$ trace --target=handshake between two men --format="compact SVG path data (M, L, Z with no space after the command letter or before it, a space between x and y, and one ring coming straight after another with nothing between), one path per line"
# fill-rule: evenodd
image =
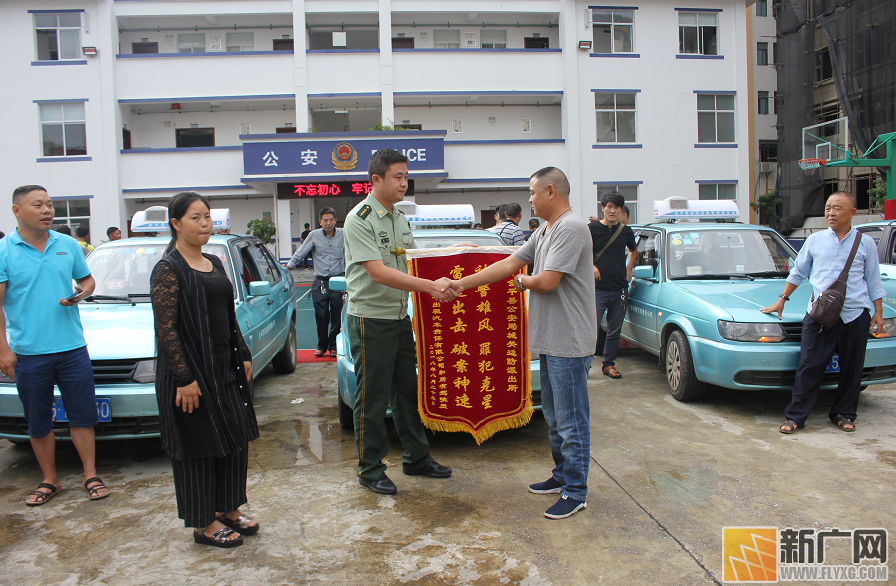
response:
M481 271L454 281L446 277L431 282L434 286L426 291L435 298L443 302L451 302L466 289L474 288L506 279L513 275L513 283L516 290L520 292L528 290L539 293L546 293L556 288L563 276L562 272L546 270L534 275L516 274L528 264L512 254L504 259L490 265Z

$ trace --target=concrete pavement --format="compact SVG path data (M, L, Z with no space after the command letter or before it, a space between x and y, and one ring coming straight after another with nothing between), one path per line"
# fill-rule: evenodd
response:
M20 501L41 479L29 446L0 445L0 554L5 562L0 584L280 584L671 585L718 584L722 578L722 526L896 528L892 485L896 479L895 385L875 386L862 394L856 433L842 433L826 419L826 395L804 429L788 437L776 431L789 396L779 393L734 393L717 388L705 401L683 405L670 397L654 357L631 349L619 357L623 379L616 382L593 371L590 377L592 456L587 509L567 520L553 521L541 516L557 495L532 495L525 490L528 483L547 479L552 468L543 417L538 413L528 427L499 433L479 447L467 434L438 434L431 437L433 457L455 470L447 481L402 475L401 449L393 432L389 474L400 490L396 496L377 496L356 484L354 437L337 425L335 364L306 364L290 376L275 375L269 367L255 385L261 436L250 448L249 505L244 510L262 523L261 533L233 551L194 545L188 531L177 518L170 466L154 440L98 443L99 470L113 494L103 501L87 501L74 448L65 442L57 451L64 491L45 506L29 508ZM847 546L832 540L827 559L848 564Z

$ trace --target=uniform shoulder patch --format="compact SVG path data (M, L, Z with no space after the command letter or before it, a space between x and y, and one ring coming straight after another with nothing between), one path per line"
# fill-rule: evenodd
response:
M372 211L371 205L364 205L357 211L356 215L362 219L366 219Z

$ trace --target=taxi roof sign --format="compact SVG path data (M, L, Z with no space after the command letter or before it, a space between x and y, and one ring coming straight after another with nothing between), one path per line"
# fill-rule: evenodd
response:
M131 232L170 232L168 213L167 207L163 206L152 206L144 210L135 212L131 222ZM221 209L211 209L211 216L213 224L213 230L227 230L231 228L230 209L225 208Z
M475 213L472 204L448 204L444 205L415 205L416 209L412 213L406 212L407 218L410 224L416 226L431 226L448 225L471 224L475 222Z
M166 206L152 206L144 210L135 212L131 222L131 232L166 232L170 231L168 220L168 211Z
M692 200L679 196L673 196L662 200L654 201L653 216L659 220L699 220L703 219L734 220L740 215L736 202L732 200Z

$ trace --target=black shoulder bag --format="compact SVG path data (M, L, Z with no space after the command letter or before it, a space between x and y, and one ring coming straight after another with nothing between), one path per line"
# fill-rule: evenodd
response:
M597 265L596 264L598 260L602 255L610 246L613 242L619 235L624 227L623 225L617 224L619 227L612 235L610 239L604 247L600 251L593 255L593 264Z
M848 274L861 241L863 235L857 231L855 241L845 265L839 276L817 299L813 298L813 304L808 313L809 317L820 324L825 328L831 329L837 324L845 299Z

